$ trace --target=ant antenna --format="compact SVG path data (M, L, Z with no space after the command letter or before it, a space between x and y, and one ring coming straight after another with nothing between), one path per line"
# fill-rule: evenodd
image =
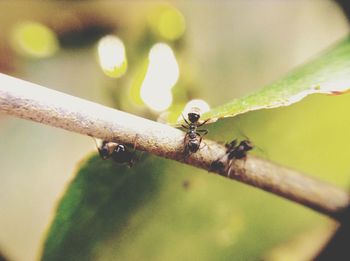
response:
M139 137L139 136L140 135L136 134L134 139L133 146L133 150L136 151L137 141Z
M94 141L96 148L99 149L99 146L97 142L97 139L91 136L90 136Z
M96 138L92 136L90 136L93 140L97 150L98 150L99 153L101 149L99 144L98 143L97 138Z
M237 133L238 132L240 136L244 137L244 139L249 141L254 147L256 149L259 151L260 151L261 154L265 154L265 157L266 155L268 159L269 157L264 149L263 150L260 146L256 145L254 141L253 141L244 133L240 127L238 127L237 129Z

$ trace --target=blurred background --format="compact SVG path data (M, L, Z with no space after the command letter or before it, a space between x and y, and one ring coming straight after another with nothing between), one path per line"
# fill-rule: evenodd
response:
M321 0L280 1L276 0L235 1L185 1L0 1L0 72L4 73L73 95L155 120L174 122L187 103L195 99L208 109L245 95L270 83L348 35L349 26L342 10L335 1ZM11 260L34 260L38 258L44 234L52 218L58 201L75 171L77 163L88 153L95 150L93 139L81 135L0 114L0 252ZM223 120L211 127L211 138L231 140L234 130L245 133L262 151L263 156L280 163L306 172L345 188L350 184L350 168L346 155L342 153L350 144L349 138L350 124L346 122L346 106L350 101L348 95L333 97L316 95L290 107L252 113L233 119ZM310 250L314 238L327 238L327 231L334 229L334 224L327 219L301 207L240 184L224 184L226 192L251 200L234 203L239 217L234 220L234 226L243 227L232 231L235 236L226 235L223 246L230 249L224 256L238 260L254 260L258 257L264 257L268 260L303 260L299 259L280 259L280 255L284 256L307 252L299 242ZM219 186L223 181L205 174L201 184ZM182 176L201 171L181 167ZM249 235L244 241L244 249L237 244L241 234ZM266 209L247 210L247 205L260 206L266 203ZM268 239L261 237L266 232L272 233Z

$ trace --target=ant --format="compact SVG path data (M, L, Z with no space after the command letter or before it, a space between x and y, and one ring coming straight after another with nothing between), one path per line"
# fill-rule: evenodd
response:
M188 115L188 120L182 115L183 118L187 125L180 125L187 130L184 140L185 146L185 156L187 156L191 153L193 153L197 152L200 148L200 146L203 136L207 134L209 130L198 130L198 128L205 124L209 119L201 123L198 122L200 118L200 113L199 108L194 107L191 110L187 115Z
M117 142L111 142L104 140L102 142L100 146L99 147L97 143L95 139L95 141L100 157L104 160L111 158L114 161L121 164L126 163L131 168L136 160L135 155L135 145L134 147L134 151L130 151L125 145L116 143Z
M216 160L211 163L211 170L215 170L222 171L225 169L225 165L224 161L226 161L227 162L226 169L228 165L227 176L230 176L232 164L233 160L238 159L242 159L246 157L248 151L252 150L254 147L252 143L248 140L245 140L241 141L237 146L237 138L229 143L225 144L226 150L226 154L220 158Z
M241 141L237 146L237 140L235 139L230 143L225 145L226 149L227 147L228 158L231 159L242 159L246 157L248 151L252 150L254 146L253 145L249 140L245 140Z

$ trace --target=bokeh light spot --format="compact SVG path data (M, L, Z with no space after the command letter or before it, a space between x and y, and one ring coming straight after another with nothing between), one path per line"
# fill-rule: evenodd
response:
M171 104L173 100L171 90L176 83L179 77L179 68L174 54L171 48L167 45L163 43L157 43L150 50L148 59L149 61L147 71L141 86L140 94L141 98L146 105L153 110L158 111L162 111L168 108Z
M180 11L173 7L168 5L161 5L153 9L149 17L149 24L152 31L167 40L172 41L179 39L184 33L186 28L184 16L182 15Z
M131 87L129 91L129 97L132 102L136 105L142 106L144 103L140 96L142 84L146 76L148 68L149 63L149 59L144 59L144 60L138 67L132 81Z
M15 51L21 55L32 58L43 58L52 56L58 49L58 41L55 34L51 29L40 23L31 21L19 23L13 28L11 38L11 44Z
M151 109L155 111L163 111L167 109L171 104L173 100L171 90L163 89L146 88L142 88L141 91L141 97L142 99L150 108Z
M161 43L156 43L151 49L149 55L149 73L159 76L156 77L159 85L163 85L163 88L167 88L171 89L177 81L179 77L179 67L173 51L168 44Z
M116 36L109 35L100 39L98 43L97 49L100 66L105 74L110 77L117 78L121 76L126 72L127 68L127 61L125 49L123 42Z

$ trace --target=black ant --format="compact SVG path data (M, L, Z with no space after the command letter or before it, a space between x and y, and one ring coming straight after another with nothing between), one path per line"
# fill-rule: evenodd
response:
M95 141L100 156L103 160L110 159L110 158L114 161L118 163L122 164L126 163L129 167L132 167L136 160L135 153L135 145L134 147L134 151L130 151L129 148L128 149L126 145L115 143L117 142L111 142L104 140L102 142L100 146L98 146L96 140Z
M249 140L245 140L241 141L237 146L237 140L235 139L230 143L225 145L226 149L227 147L228 158L231 159L242 159L246 157L248 151L252 150L254 146L253 145Z
M192 108L190 112L188 114L188 119L187 121L183 115L182 116L187 125L180 125L187 130L187 132L184 139L185 147L185 156L187 156L191 153L195 153L199 150L200 146L203 136L207 134L209 132L206 130L198 130L198 128L205 124L209 119L201 123L198 122L200 118L200 113L198 108Z
M252 150L254 147L252 143L248 140L245 140L241 141L237 146L237 140L235 139L229 143L225 144L226 150L226 154L220 158L212 162L211 166L211 170L214 170L221 171L225 170L225 160L226 162L226 169L228 165L227 176L231 175L230 174L232 165L232 161L236 159L242 159L246 157L248 151Z

